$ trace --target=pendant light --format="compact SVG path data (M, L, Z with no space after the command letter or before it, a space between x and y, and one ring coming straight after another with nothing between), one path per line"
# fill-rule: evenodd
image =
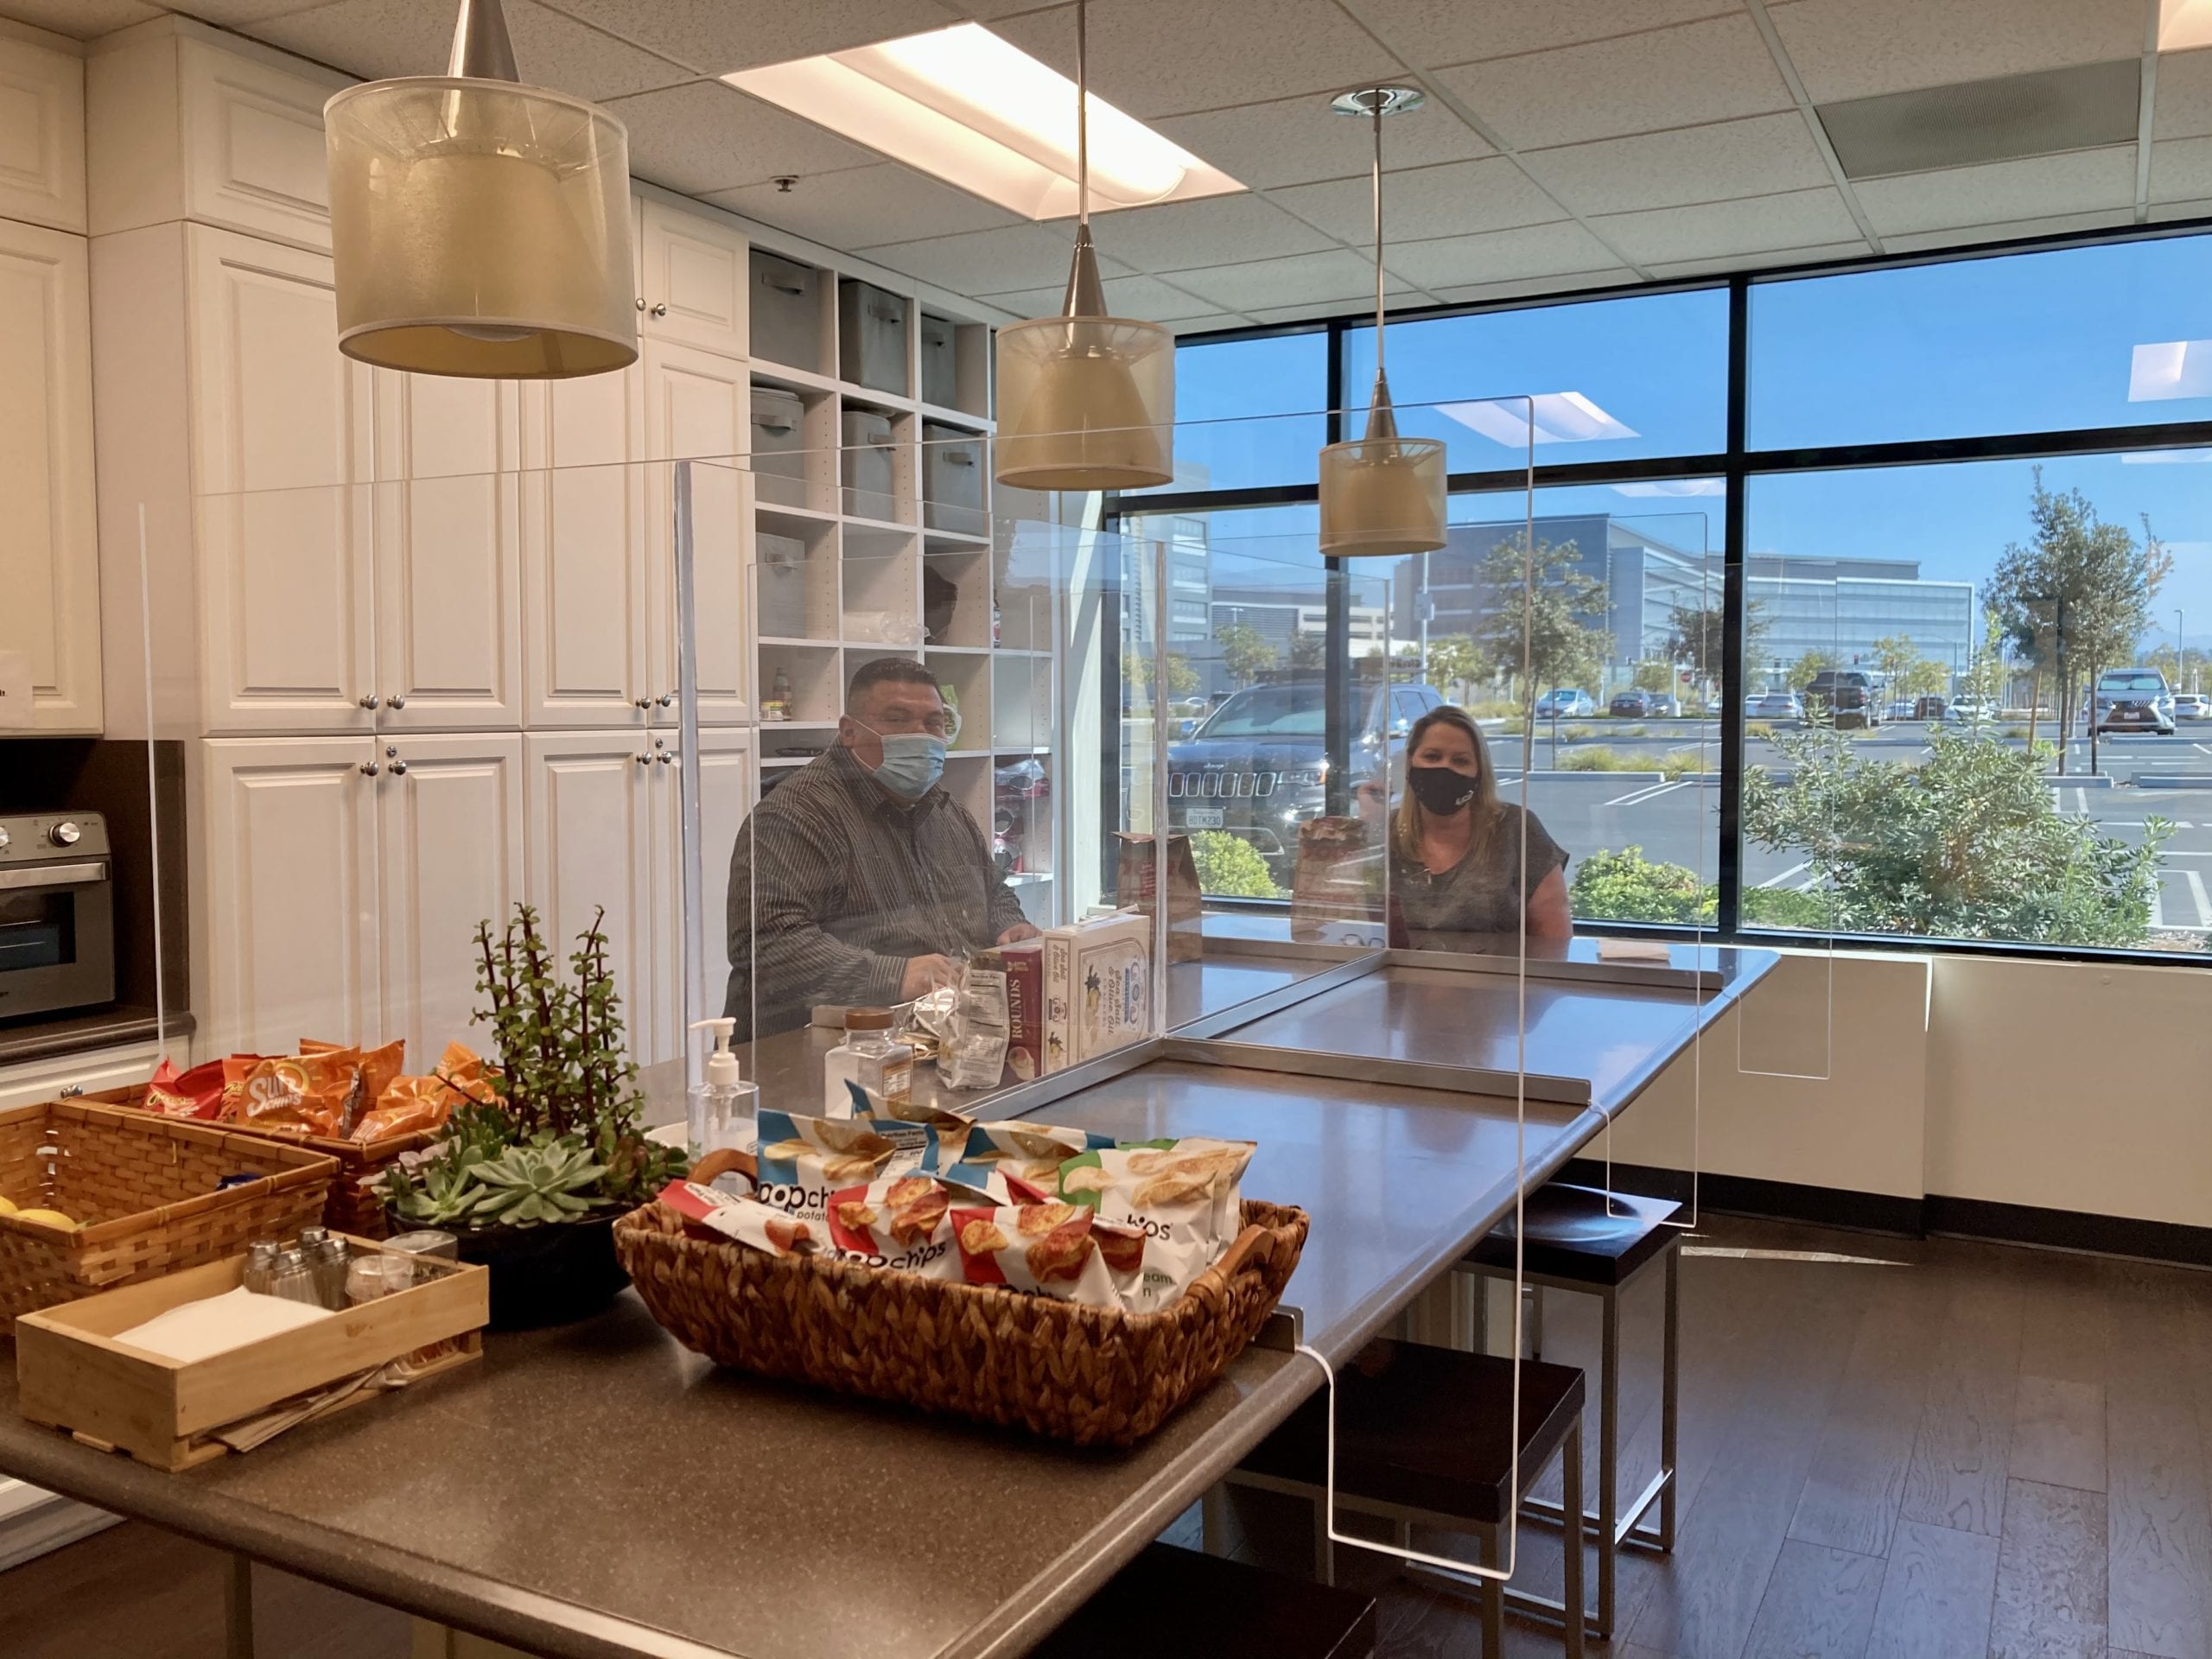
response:
M1078 214L1071 268L1061 315L1017 323L999 330L995 476L1001 484L1039 490L1090 491L1139 488L1173 480L1173 335L1159 323L1108 316L1090 227L1087 102L1087 38L1084 0L1077 0L1077 144Z
M619 370L637 360L637 300L632 271L626 129L612 116L584 101L520 83L499 0L461 0L447 75L385 79L348 88L327 100L325 116L340 351L364 363L415 372L476 378L559 378Z
M1338 113L1367 116L1373 129L1373 210L1375 241L1375 336L1376 371L1363 439L1326 445L1319 453L1320 551L1328 556L1395 556L1442 549L1446 544L1446 446L1442 440L1400 436L1384 370L1384 300L1382 122L1384 116L1417 110L1426 99L1415 87L1383 86L1345 92L1331 105Z

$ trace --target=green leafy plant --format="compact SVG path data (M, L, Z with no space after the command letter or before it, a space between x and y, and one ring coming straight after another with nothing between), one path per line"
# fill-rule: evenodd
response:
M511 1146L497 1158L474 1166L473 1174L484 1191L474 1213L478 1224L522 1226L575 1219L593 1211L597 1201L593 1191L607 1171L573 1139L565 1137L543 1146Z
M1262 855L1248 842L1225 831L1201 830L1192 835L1192 850L1201 893L1215 896L1275 898L1281 893Z

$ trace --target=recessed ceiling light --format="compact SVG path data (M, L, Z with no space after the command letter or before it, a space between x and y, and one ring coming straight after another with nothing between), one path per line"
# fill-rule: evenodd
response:
M1509 448L1522 446L1532 440L1536 443L1568 442L1633 437L1640 435L1576 391L1496 400L1438 404L1441 413Z
M1674 480L1616 484L1611 486L1616 493L1632 497L1685 498L1719 496L1726 493L1720 480L1706 479L1688 480Z
M2212 340L2179 340L2137 344L2133 350L2128 398L2131 403L2212 396Z
M2212 449L2203 448L2177 449L2124 453L2120 457L2122 463L2131 465L2154 464L2212 464Z
M1031 219L1041 220L1072 215L1077 209L1076 89L1072 81L977 23L966 23L861 48L726 74L725 82ZM1245 187L1094 94L1086 99L1093 212L1227 194Z
M2158 44L2159 51L2176 51L2212 45L2212 0L2160 0Z

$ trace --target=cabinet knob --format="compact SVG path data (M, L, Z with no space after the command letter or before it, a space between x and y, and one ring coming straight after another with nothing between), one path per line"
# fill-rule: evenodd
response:
M638 296L636 300L636 308L642 313L646 309L646 302L643 296Z
M364 776L376 777L381 770L380 764L373 760L360 764L358 769Z
M667 708L673 706L677 701L678 694L675 690L660 696L655 700L661 708Z
M676 751L664 750L658 753L656 758L661 765L671 765L678 758Z
M637 697L633 700L635 707L642 711L649 711L654 704L654 699L648 696Z
M378 696L372 692L363 696L357 699L358 706L365 710L373 710L379 707L381 700Z
M404 776L409 772L409 764L403 759L396 759L391 761L391 770L395 776Z
M664 318L668 311L668 304L664 302L656 303L651 307L649 315L657 319Z
M652 763L652 757L647 753L639 753L633 756L634 760L642 767L650 767Z
M403 694L394 693L386 699L387 706L391 709L397 711L404 709L405 705L405 699Z

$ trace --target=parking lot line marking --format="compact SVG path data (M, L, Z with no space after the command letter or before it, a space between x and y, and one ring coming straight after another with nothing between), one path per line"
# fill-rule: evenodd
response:
M1761 888L1777 888L1792 877L1809 869L1809 862L1802 862L1758 885Z
M1642 803L1684 786L1687 780L1677 779L1656 785L1644 785L1623 796L1601 803L1605 807Z
M2212 754L2212 747L2202 743L2193 743L2192 747L2208 754Z
M2208 898L2206 885L2202 876L2195 869L2189 869L2182 872L2197 911L2199 925L2207 929L2212 929L2212 898Z
M2089 810L2086 788L2077 788L2075 792L2076 797L2077 809L2079 812L2086 816Z

